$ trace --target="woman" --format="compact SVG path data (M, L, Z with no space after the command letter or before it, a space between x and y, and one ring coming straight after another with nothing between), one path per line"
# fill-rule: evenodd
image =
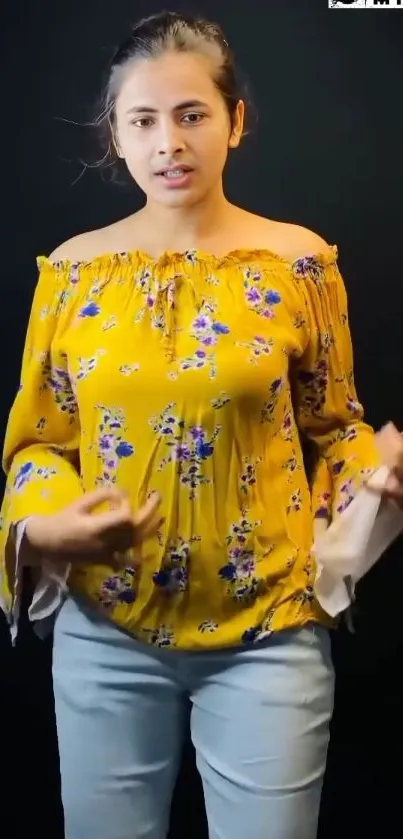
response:
M345 293L334 248L306 229L258 217L226 201L221 180L228 152L240 145L245 107L237 89L231 53L218 25L166 13L139 22L113 59L100 122L110 130L109 146L147 196L142 210L112 226L76 237L39 262L40 271L24 353L21 385L10 416L3 457L9 480L2 513L3 597L15 636L23 564L40 570L30 617L39 623L56 616L54 642L54 685L67 839L163 839L167 833L170 802L181 750L183 703L189 697L192 704L191 729L204 790L211 839L311 839L315 837L333 701L333 676L326 619L313 595L315 568L311 553L314 517L338 515L379 462L372 430L364 423L354 387ZM308 437L316 446L319 464L311 494L303 464L300 436ZM400 443L391 465L397 468L388 493L400 496Z

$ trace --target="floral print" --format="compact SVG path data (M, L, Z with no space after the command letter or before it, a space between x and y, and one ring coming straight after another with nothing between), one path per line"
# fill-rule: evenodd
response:
M247 603L255 601L265 590L265 581L256 576L256 558L253 550L251 536L254 530L261 522L251 522L246 510L244 516L238 522L233 524L227 537L227 552L228 562L218 570L219 576L226 584L228 593L235 601Z
M43 391L48 390L52 393L54 400L60 411L68 416L70 422L73 422L77 412L76 398L73 392L72 385L67 369L61 366L52 366L49 354L46 353L41 362L41 369L42 381L41 388Z
M259 359L263 357L271 354L274 344L273 340L269 338L267 339L262 336L258 336L249 342L241 342L237 343L237 346L243 347L249 350L249 361L254 364L257 364Z
M19 388L10 415L4 450L7 485L1 512L0 541L0 595L10 615L13 607L12 580L8 579L5 552L10 526L34 513L49 516L96 487L116 486L125 492L135 512L153 490L161 496L159 529L130 551L122 569L89 563L72 563L68 588L90 599L124 630L158 648L216 648L256 643L276 631L325 618L314 597L315 568L311 552L314 517L330 519L340 514L379 461L372 431L365 424L355 389L343 282L337 267L337 249L330 247L323 253L298 259L293 265L269 251L237 251L220 259L196 251L163 254L157 261L140 252L106 255L84 263L56 262L41 258ZM307 437L315 444L322 466L308 489L300 440Z
M275 413L275 409L283 382L283 378L276 378L271 384L269 390L269 399L265 402L261 412L261 423L272 421Z
M123 459L131 457L134 452L134 446L124 438L124 415L121 409L113 409L103 406L97 406L102 418L99 424L97 445L98 457L102 464L102 471L97 481L100 485L106 485L116 483L119 463Z
M198 631L203 634L216 632L218 628L218 624L215 621L207 619L204 622L198 626Z
M216 345L220 336L229 334L230 330L227 325L217 320L213 317L216 307L212 301L208 301L203 304L202 309L194 321L191 330L190 335L195 338L202 347L212 347Z
M99 601L107 610L118 604L125 604L130 605L136 600L136 594L134 586L136 574L136 569L129 567L124 569L121 573L117 573L110 576L105 579L102 584L99 596Z
M216 361L215 354L208 352L204 349L198 349L190 356L181 360L180 365L180 371L193 370L200 370L206 368L209 370L209 375L211 379L215 378L217 373L216 368Z
M281 301L280 293L276 290L262 286L262 276L260 271L254 272L248 268L244 275L244 285L246 301L249 306L258 314L263 318L270 319L274 317L275 313L275 308Z
M158 648L167 648L176 646L175 633L169 628L165 624L154 629L141 629L140 636L142 640Z
M188 488L190 498L194 498L199 487L212 480L205 474L203 468L204 462L211 458L214 452L215 442L220 432L220 426L216 426L210 436L202 426L193 426L186 428L185 423L172 412L175 407L175 403L170 403L163 411L160 416L151 418L150 423L154 431L163 441L169 452L162 460L159 466L161 472L168 464L173 463L177 464L177 471L180 483Z
M54 475L56 474L56 469L48 468L37 465L31 461L27 461L20 466L14 478L13 488L15 492L20 492L29 484L34 480L46 481Z
M261 457L257 459L245 456L242 460L243 470L240 479L240 489L242 494L247 495L250 488L256 484L256 472L257 464L261 461Z
M130 376L135 372L137 372L140 368L140 364L136 363L132 364L124 364L120 365L119 370L120 373L125 376Z
M221 393L215 398L211 400L211 405L214 409L219 410L223 408L231 401L231 397L229 396L223 391L222 393Z
M78 357L78 362L79 368L78 372L75 377L76 381L79 381L85 378L92 372L95 370L99 362L100 357L106 353L102 350L98 350L98 351L93 357L87 358Z
M161 567L159 571L155 573L153 578L154 584L167 594L171 595L174 594L182 593L188 588L189 566L191 544L179 538L170 542L163 558ZM200 541L200 537L192 537L192 542Z

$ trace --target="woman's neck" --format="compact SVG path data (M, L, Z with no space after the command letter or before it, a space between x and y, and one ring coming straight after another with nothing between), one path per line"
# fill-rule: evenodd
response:
M220 195L204 199L195 205L175 208L147 202L144 208L133 217L135 230L134 235L144 242L149 242L148 251L152 250L154 256L167 251L183 251L193 248L207 249L214 248L214 243L219 241L222 235L230 226L235 213L239 213L239 209L227 201L222 192Z

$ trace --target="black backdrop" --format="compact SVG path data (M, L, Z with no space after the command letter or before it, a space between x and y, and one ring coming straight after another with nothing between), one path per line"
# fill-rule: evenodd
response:
M229 196L255 212L312 227L340 249L340 263L347 283L356 359L356 379L369 421L378 427L390 417L403 429L403 397L401 379L403 291L402 284L403 140L402 94L403 70L403 11L328 11L326 0L242 0L230 11L229 0L200 0L195 10L219 18L247 76L260 120L230 164L227 181ZM161 9L160 2L88 0L59 4L46 0L15 0L1 11L2 199L1 235L2 239L1 372L0 428L4 429L18 379L22 343L36 277L35 254L46 253L75 233L111 222L139 207L140 197L135 189L113 185L89 168L81 178L80 158L95 159L99 153L92 130L72 125L90 120L107 58L133 19ZM401 832L399 793L403 766L401 659L403 648L403 544L397 543L359 588L354 636L341 629L333 639L337 678L336 703L320 827L320 839L374 837L397 817L396 836ZM31 835L63 836L50 672L51 642L38 642L24 620L17 648L11 652L4 622L0 626L0 693L2 770L7 776L0 788L2 821L7 810L11 821L5 835L22 839L28 821ZM172 838L206 839L201 792L188 745L173 810ZM190 8L179 1L175 9Z

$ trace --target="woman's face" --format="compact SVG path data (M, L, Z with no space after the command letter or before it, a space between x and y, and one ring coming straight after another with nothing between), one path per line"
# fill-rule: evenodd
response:
M143 59L133 62L125 77L116 102L116 142L119 155L125 160L129 172L150 201L174 207L190 206L198 202L221 185L222 175L229 148L239 144L243 126L243 102L238 103L232 127L225 103L212 78L210 61L199 54L169 52L156 59Z

